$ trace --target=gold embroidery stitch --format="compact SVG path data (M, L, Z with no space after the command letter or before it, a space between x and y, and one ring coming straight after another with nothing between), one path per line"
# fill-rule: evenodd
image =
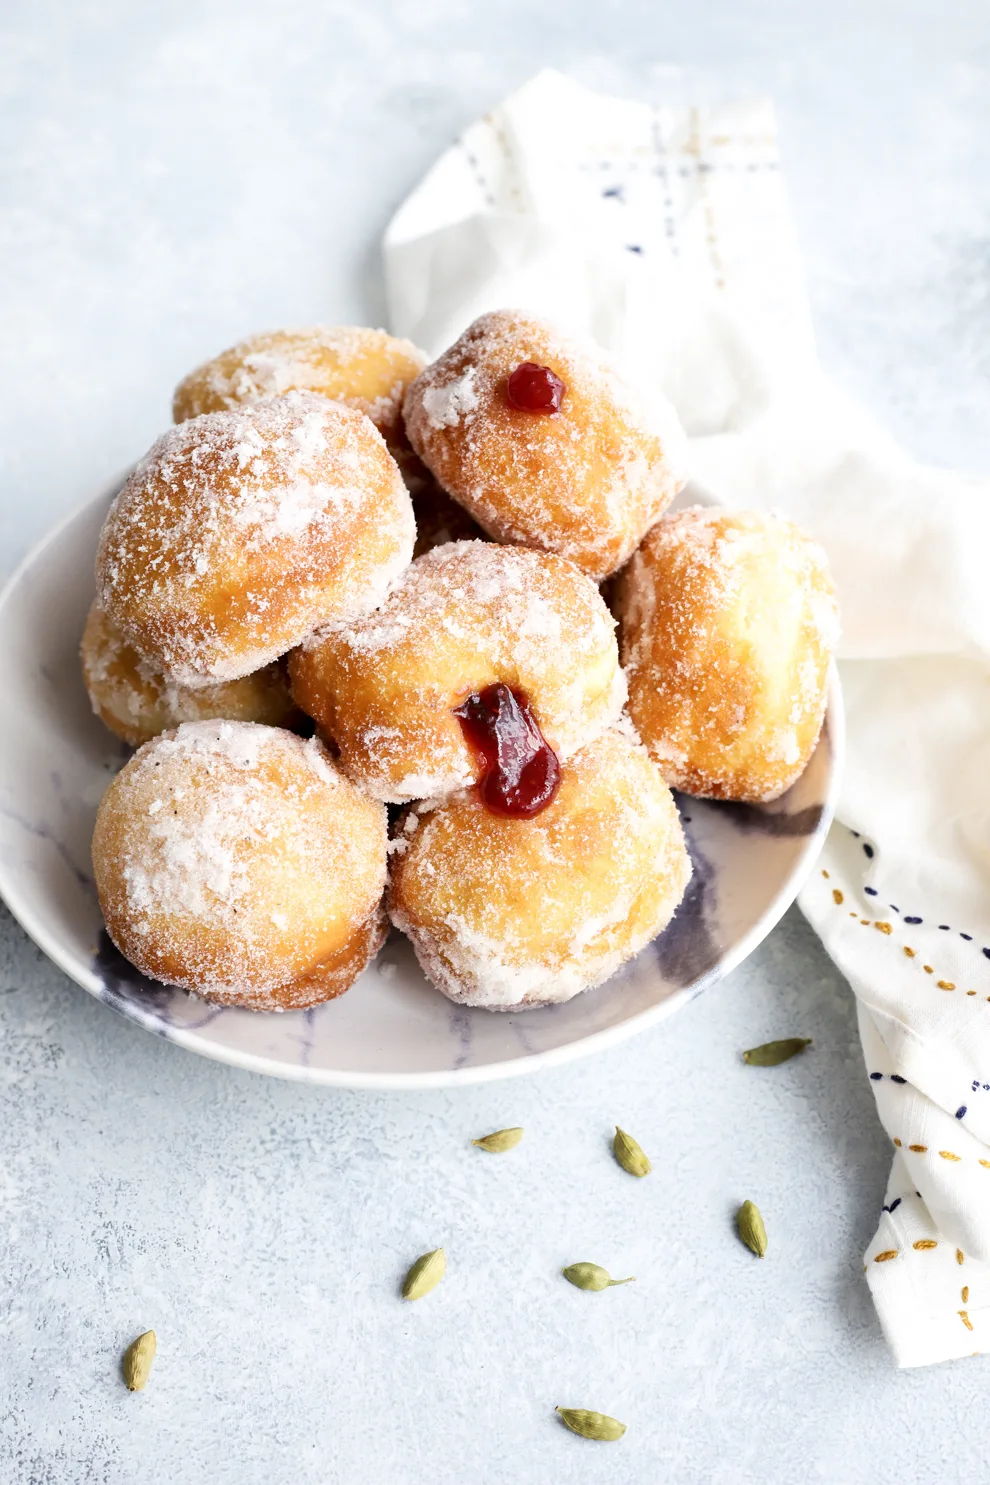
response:
M894 1249L883 1251L875 1255L874 1262L880 1263L897 1257L899 1250Z
M903 952L907 957L912 958L916 957L916 951L910 947L906 946L903 948Z
M961 1250L957 1248L956 1251L956 1258L957 1264L962 1265L964 1262L964 1258L965 1256Z
M892 934L893 929L891 923L886 921L875 921L873 926L879 931L888 935Z
M964 1304L968 1304L969 1296L969 1286L963 1286L961 1293L961 1297Z
M954 1153L947 1150L939 1150L939 1154L941 1158L951 1161L961 1161L962 1157Z
M844 894L838 889L833 889L832 896L836 905L841 905L844 900Z
M967 1329L971 1331L973 1330L973 1326L965 1310L960 1310L958 1313Z
M920 1251L934 1249L937 1245L937 1241L929 1239L916 1240L913 1244L913 1248Z
M939 980L936 985L944 991L952 991L956 988L955 983L944 980Z
M922 1144L912 1144L908 1147L910 1151L918 1153L925 1153L928 1147Z

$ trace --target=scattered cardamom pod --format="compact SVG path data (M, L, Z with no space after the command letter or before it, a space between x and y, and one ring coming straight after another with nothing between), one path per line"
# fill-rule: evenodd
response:
M759 1258L764 1258L767 1248L767 1237L763 1219L756 1205L748 1199L740 1207L736 1216L736 1223L739 1236L743 1243Z
M152 1362L156 1352L156 1334L152 1329L138 1336L125 1351L122 1363L123 1378L129 1390L143 1390L148 1380Z
M471 1144L492 1153L502 1153L518 1145L523 1138L524 1132L523 1127L511 1127L487 1135L479 1139L473 1139Z
M617 1126L613 1142L613 1150L617 1161L624 1170L636 1177L645 1177L652 1169L650 1161L637 1141Z
M743 1052L743 1061L749 1065L766 1067L779 1065L804 1051L812 1042L810 1038L789 1038L769 1042Z
M585 1438L601 1441L615 1441L622 1437L626 1431L626 1425L607 1415L586 1409L563 1408L558 1406L556 1410L564 1424L572 1431Z
M424 1296L436 1287L444 1275L446 1266L445 1249L439 1248L419 1257L410 1268L405 1278L402 1288L402 1297L407 1300L416 1300Z
M607 1288L635 1281L634 1276L621 1280L613 1280L605 1268L590 1262L578 1262L562 1269L563 1276L574 1286L585 1291L599 1292Z

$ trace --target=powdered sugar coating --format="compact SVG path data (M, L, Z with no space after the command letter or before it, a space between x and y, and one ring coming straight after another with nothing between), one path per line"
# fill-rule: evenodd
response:
M666 926L681 899L690 876L690 865L674 801L654 764L629 730L611 729L565 765L560 791L551 805L533 820L509 820L489 814L473 789L411 812L396 834L401 847L390 855L389 911L395 925L410 937L425 974L452 1000L493 1010L514 1010L561 1002L607 979Z
M389 441L404 441L401 426L401 405L408 385L425 364L427 358L408 340L397 338L378 328L318 326L304 329L269 332L249 337L198 367L179 384L172 403L175 422L294 391L314 391L366 414Z
M443 795L478 779L479 765L452 710L468 695L499 680L526 693L546 739L562 760L571 756L615 721L626 698L612 618L594 584L565 559L553 555L476 541L460 541L437 547L416 560L377 611L349 625L336 624L290 658L293 695L339 747L341 767L374 797L394 802Z
M685 482L686 441L674 409L659 396L647 400L634 391L599 347L564 336L549 325L523 313L504 310L482 315L446 353L416 378L405 397L404 416L410 443L444 488L496 539L562 553L599 581L622 565ZM504 392L510 373L525 360L547 366L566 384L561 410L550 416L512 409Z
M828 672L838 635L838 610L826 559L820 547L780 515L695 507L665 518L652 530L616 584L615 606L621 621L622 656L629 680L629 712L668 783L689 793L716 798L762 801L775 799L798 778L816 745L825 711Z
M142 972L222 1002L269 1010L313 1003L345 990L381 940L380 902L385 878L386 826L384 809L363 797L335 768L322 745L277 729L246 723L206 721L183 725L143 746L112 783L99 809L93 843L93 861L101 904L113 942Z
M247 677L193 688L178 686L127 642L95 601L88 616L81 644L82 673L93 710L114 734L134 748L180 723L214 718L286 726L300 716L294 707L284 667L276 662Z
M97 556L97 595L108 616L137 649L177 683L188 686L249 675L283 654L332 617L354 617L375 607L411 559L415 530L410 500L398 468L371 422L362 414L313 393L295 392L279 398L191 419L164 433L128 480L107 516Z

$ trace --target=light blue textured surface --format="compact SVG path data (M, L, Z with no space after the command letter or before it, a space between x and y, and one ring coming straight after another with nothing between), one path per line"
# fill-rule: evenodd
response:
M0 939L0 1314L0 1478L32 1484L269 1485L606 1482L968 1482L983 1477L986 1358L908 1375L892 1371L862 1282L860 1254L873 1231L889 1160L860 1061L850 995L795 914L742 970L658 1029L601 1057L514 1083L441 1094L378 1096L283 1085L198 1060L130 1026L72 987L5 918ZM779 102L784 156L826 364L924 457L989 468L990 16L978 3L865 0L615 4L338 3L334 0L177 0L161 5L37 3L0 12L0 315L3 566L11 565L59 514L142 450L166 421L171 385L191 364L255 326L381 316L375 240L390 211L457 128L546 62L604 88L662 97L672 63L689 68L677 92L771 91ZM630 1425L621 1444L596 1446L566 1435L551 1417L556 1402L604 1408ZM160 1353L147 1393L130 1397L115 1375L120 1346L147 1325L158 1330ZM395 1290L408 1261L443 1241L449 1277L422 1305L402 1307ZM815 1050L789 1066L763 1073L738 1064L740 1047L788 1033L814 1036ZM638 1284L594 1297L567 1288L554 1270L580 1257L638 1275ZM772 1248L760 1264L734 1242L730 1212L747 1195L764 1209ZM655 1175L635 1183L610 1163L606 1140L618 1120L651 1151ZM470 1149L471 1136L521 1121L527 1141L502 1159Z

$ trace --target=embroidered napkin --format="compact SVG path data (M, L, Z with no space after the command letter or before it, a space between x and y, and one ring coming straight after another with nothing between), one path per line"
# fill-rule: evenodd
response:
M481 311L502 306L529 308L598 339L638 378L658 386L676 403L691 439L693 480L724 503L781 508L816 535L830 554L843 608L842 678L848 714L848 763L837 824L799 901L857 995L863 1050L880 1117L895 1149L879 1230L864 1259L879 1318L899 1364L910 1367L990 1348L990 587L985 572L990 531L990 484L920 466L824 379L817 365L808 308L778 164L772 108L766 101L714 108L656 107L594 95L553 72L543 72L462 135L401 207L385 233L384 258L393 329L436 355Z

